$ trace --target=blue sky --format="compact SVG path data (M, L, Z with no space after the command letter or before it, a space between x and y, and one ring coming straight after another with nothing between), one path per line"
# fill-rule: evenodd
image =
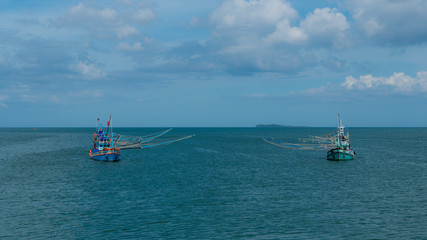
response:
M323 0L308 1L292 0L190 0L158 0L54 1L5 1L0 2L0 127L78 127L95 126L97 116L104 120L112 113L115 126L156 127L247 127L262 123L272 123L288 125L335 126L337 112L341 113L345 125L352 127L427 127L427 14L427 2L418 0L351 0L345 1Z

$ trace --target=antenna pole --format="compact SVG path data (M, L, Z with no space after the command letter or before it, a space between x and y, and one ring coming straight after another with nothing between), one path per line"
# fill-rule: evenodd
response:
M110 143L110 148L113 148L114 147L113 143L114 144L113 142L114 138L112 128L112 117L110 114L109 124L109 128L111 136Z

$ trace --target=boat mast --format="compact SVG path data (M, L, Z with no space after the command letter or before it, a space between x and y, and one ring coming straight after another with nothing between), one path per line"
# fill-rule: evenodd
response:
M344 136L344 126L342 125L342 121L340 119L340 115L338 112L338 129L337 133L338 141L339 146L342 146L342 136Z
M112 124L112 117L110 114L110 118L108 123L109 127L110 137L110 148L113 148L114 144L113 138L114 136L113 137Z
M96 133L99 134L99 131L102 130L102 124L100 122L100 118L98 117L97 119L98 125Z

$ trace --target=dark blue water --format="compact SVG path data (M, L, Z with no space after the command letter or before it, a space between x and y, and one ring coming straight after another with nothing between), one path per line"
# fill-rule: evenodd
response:
M122 151L121 162L106 163L90 160L88 153L94 129L0 129L0 239L251 239L427 239L427 128L350 129L352 144L357 153L358 160L343 162L326 161L326 152L299 151L280 148L261 141L265 137L286 137L291 140L310 135L325 135L336 130L324 128L276 129L238 128L178 128L168 135L196 134L196 137L170 145L150 149ZM116 129L117 133L143 135L160 129Z

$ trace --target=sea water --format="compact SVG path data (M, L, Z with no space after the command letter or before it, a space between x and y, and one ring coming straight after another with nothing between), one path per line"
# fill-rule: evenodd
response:
M357 160L338 162L327 161L325 152L290 150L265 143L262 138L279 137L292 141L311 135L325 136L334 132L334 128L175 128L168 136L197 134L193 138L169 145L148 149L122 151L121 161L113 163L93 161L88 155L94 128L47 129L5 129L0 129L0 239L427 239L427 128L350 128L352 144L356 152ZM161 130L146 128L116 128L114 132L130 135L144 135Z

